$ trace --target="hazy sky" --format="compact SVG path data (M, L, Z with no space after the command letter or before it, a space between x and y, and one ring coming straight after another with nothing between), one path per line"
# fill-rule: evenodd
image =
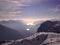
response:
M27 22L32 22L37 20L41 20L54 19L60 19L60 0L0 0L0 20L17 20L15 19L20 20L21 20L21 19Z

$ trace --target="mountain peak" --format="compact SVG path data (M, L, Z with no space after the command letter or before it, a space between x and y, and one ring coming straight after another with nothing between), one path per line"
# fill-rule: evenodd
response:
M60 21L46 21L42 23L40 27L39 27L37 32L51 32L60 33L60 29L59 31L60 27Z

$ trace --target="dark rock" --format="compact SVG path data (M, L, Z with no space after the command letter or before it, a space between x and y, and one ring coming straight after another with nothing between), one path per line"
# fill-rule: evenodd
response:
M47 21L43 23L42 23L40 27L38 28L37 32L51 32L60 33L60 21Z

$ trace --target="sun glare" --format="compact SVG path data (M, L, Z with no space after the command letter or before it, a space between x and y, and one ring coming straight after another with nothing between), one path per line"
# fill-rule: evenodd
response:
M32 23L27 23L27 25L35 25Z
M28 31L31 29L26 29Z
M22 19L25 24L28 25L34 25L34 22L38 21L40 19Z

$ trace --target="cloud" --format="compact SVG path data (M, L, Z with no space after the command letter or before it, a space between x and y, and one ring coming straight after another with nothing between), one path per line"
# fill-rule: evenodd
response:
M21 7L19 9L21 9L22 5L23 7L30 6L32 5L28 4L32 1L30 0L22 0L24 1L20 0L0 0L0 19L11 19L16 18L19 13L20 16L23 11L23 10L18 10L18 6L19 7ZM23 9L23 8L22 7L22 9Z
M11 11L16 9L17 7L22 6L31 6L28 4L26 4L16 0L7 0L9 1L4 0L0 0L0 10L2 11L6 10L4 11L8 10Z
M31 0L17 0L19 1L15 0L10 0L10 2L11 2L18 6L31 6L29 5L28 5Z
M50 12L51 12L55 13L60 12L60 5L55 6L57 7L47 10Z

